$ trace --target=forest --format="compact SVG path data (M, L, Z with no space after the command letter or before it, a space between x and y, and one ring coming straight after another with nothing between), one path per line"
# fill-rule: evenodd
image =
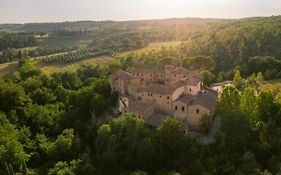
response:
M280 140L281 132L281 93L275 94L271 91L264 91L257 89L258 85L264 81L264 76L261 72L255 77L244 79L238 69L234 72L234 86L227 86L220 95L216 109L216 113L222 118L222 130L217 134L215 143L206 145L199 143L195 137L184 134L183 129L179 121L172 117L165 120L158 128L151 130L147 128L143 120L136 117L132 114L126 114L117 118L119 114L116 108L119 94L112 92L106 77L111 73L124 66L123 63L112 63L103 68L91 65L82 67L76 72L55 73L49 76L45 74L33 65L29 58L25 57L19 63L19 75L13 79L0 79L0 124L0 144L0 174L41 174L84 175L98 174L143 175L154 174L158 175L193 174L239 174L268 175L280 172L281 144ZM208 122L202 120L201 127L201 133L208 133Z
M17 61L17 71L10 76L0 78L0 174L7 175L203 175L231 174L236 175L275 175L281 172L281 92L261 88L267 81L281 77L281 16L274 16L266 18L254 18L235 20L187 19L154 20L122 22L107 21L95 22L76 22L15 25L0 25L0 27L14 32L1 34L4 40L0 58L2 62ZM171 115L157 128L149 129L143 120L129 113L122 115L117 111L119 96L117 92L112 92L107 76L119 69L130 70L137 67L162 68L166 63L185 67L201 74L205 86L226 80L233 80L233 85L224 87L218 99L215 114L221 118L222 126L215 138L216 142L211 144L201 144L196 136L185 134L180 122ZM44 73L34 62L34 58L45 64L57 64L65 62L77 62L98 55L111 55L114 59L106 65L83 65L76 71ZM39 44L50 37L56 39L85 37L89 40L85 47L80 46L54 47L43 47ZM200 135L205 136L210 130L210 122L203 119L200 123ZM22 48L34 46L38 48L26 50Z

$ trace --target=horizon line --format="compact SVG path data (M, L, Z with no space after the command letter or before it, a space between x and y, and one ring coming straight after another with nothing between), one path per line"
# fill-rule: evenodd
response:
M226 18L222 17L215 18L217 17L191 17L193 16L185 17L174 17L152 18L134 19L115 20L109 19L102 19L98 20L84 19L70 20L52 21L44 21L38 22L40 21L26 22L20 23L12 22L4 23L0 23L0 25L17 25L36 24L43 24L54 23L52 24L59 23L65 23L70 22L68 23L79 22L104 22L108 21L115 22L124 22L143 21L163 20L180 19L205 19L224 20L239 20L244 19L255 18L272 17L281 16L281 14L279 15L272 15L258 16L254 16L236 17L230 17Z

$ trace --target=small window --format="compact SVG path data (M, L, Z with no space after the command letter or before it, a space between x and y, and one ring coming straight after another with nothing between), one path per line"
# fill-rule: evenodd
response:
M184 78L186 78L186 75L184 75Z
M175 78L177 76L175 73Z
M141 118L140 114L138 117L139 118Z
M167 96L167 100L171 99L169 98L171 97Z
M148 95L149 96L150 96L149 92Z
M154 102L156 102L156 99L154 99Z
M192 90L193 89L189 89L190 93Z
M175 106L175 111L179 110L178 109L178 106Z
M198 109L197 108L196 113L199 114L200 110Z
M162 98L161 94L160 97L161 98Z
M182 111L184 112L185 111L185 107L182 107Z

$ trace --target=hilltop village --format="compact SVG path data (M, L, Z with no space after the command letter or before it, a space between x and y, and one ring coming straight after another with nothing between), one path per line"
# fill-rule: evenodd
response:
M217 99L216 93L203 89L202 78L196 73L190 70L188 70L182 67L177 67L170 65L166 65L164 70L146 69L136 69L131 72L126 72L122 70L119 70L108 78L113 91L119 92L120 96L119 109L121 113L125 113L129 112L133 113L138 117L144 119L147 124L152 127L156 127L160 125L163 120L168 116L175 116L182 124L186 132L191 131L198 131L199 127L199 123L203 116L209 116L213 121L214 110Z

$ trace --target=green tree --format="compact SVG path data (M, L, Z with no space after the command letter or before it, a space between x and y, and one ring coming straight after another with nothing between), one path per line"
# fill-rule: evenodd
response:
M234 113L239 113L240 111L239 106L240 108L240 98L241 100L240 92L233 86L226 86L223 90L221 95L220 96L218 100L218 104L217 108L219 115L224 116L232 115Z
M258 116L258 107L256 94L255 90L250 88L246 88L242 94L241 97L240 108L242 113L249 118L249 121L254 125L256 125L258 122L259 121Z
M208 86L209 85L214 81L214 75L210 72L207 70L201 72L201 77L202 75L204 85Z

